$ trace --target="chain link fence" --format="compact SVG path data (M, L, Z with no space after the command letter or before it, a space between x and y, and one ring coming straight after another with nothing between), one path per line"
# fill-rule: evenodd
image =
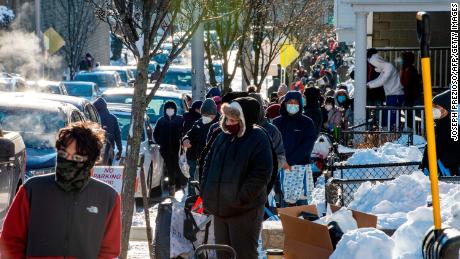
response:
M403 166L400 164L390 166L388 163L385 167L378 169L377 165L371 165L374 167L368 168L369 172L374 172L374 178L348 179L334 178L327 182L325 190L326 199L328 203L333 204L339 206L347 206L354 200L354 195L362 183L368 182L375 184L378 182L382 182L394 180L396 177L405 174L410 174L415 170L408 169L418 163L403 163L408 165ZM450 177L439 177L439 181L456 184L460 184L460 176L454 176ZM385 171L391 173L387 175L391 177L378 177L381 176L385 176ZM362 170L365 167L361 167Z
M329 167L333 179L327 182L325 190L326 199L329 203L340 206L347 206L353 200L354 194L362 183L366 182L370 182L374 183L384 181L392 180L400 175L409 174L417 170L419 170L420 162L406 162L404 163L370 164L364 165L334 165Z

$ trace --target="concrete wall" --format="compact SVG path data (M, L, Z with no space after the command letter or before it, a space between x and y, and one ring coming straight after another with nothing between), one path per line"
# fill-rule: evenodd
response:
M110 46L109 45L109 27L105 23L97 21L100 22L95 32L90 35L89 36L86 49L83 54L87 53L91 53L96 60L96 61L101 63L101 65L108 65L109 63ZM58 13L63 10L57 6L59 5L58 0L42 0L41 19L42 17L41 28L44 33L48 28L52 27L58 32L66 28L67 22L63 14Z
M418 47L419 45L417 41L416 30L415 12L407 13L408 12L394 13L381 13L375 12L373 18L373 27L372 37L373 47ZM444 47L449 46L450 33L448 29L450 22L449 12L432 12L431 15L431 28L432 32L431 39L431 47Z

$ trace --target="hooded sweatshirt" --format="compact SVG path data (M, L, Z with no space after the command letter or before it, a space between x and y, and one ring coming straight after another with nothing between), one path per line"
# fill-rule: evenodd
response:
M283 137L283 144L285 149L287 162L290 165L305 165L310 163L310 157L316 138L316 129L312 120L308 117L302 114L301 108L296 114L292 115L288 114L286 107L287 102L292 99L297 100L301 105L302 101L302 95L298 92L288 92L281 106L280 112L281 116L275 119L273 123L280 131Z
M98 98L92 103L98 112L101 120L101 124L102 128L106 131L106 139L111 143L112 147L116 144L118 150L122 152L122 143L119 125L116 116L115 116L109 112L106 101L102 98Z
M202 184L202 194L203 204L206 212L222 217L228 217L237 216L255 208L263 206L267 199L266 191L268 183L271 177L273 164L269 137L262 129L253 126L258 121L259 107L258 102L252 98L245 97L238 98L229 104L225 104L223 108L227 113L222 115L221 124L223 131L216 139L209 152L206 157L201 184ZM229 114L233 116L237 115L240 120L240 129L236 136L229 133L225 124L225 117Z
M374 66L376 71L380 73L379 77L367 83L370 88L376 88L383 85L386 96L395 95L404 95L403 87L400 82L399 73L396 69L391 63L387 62L381 57L377 54L373 54L369 59L369 63Z
M321 93L318 87L307 87L305 90L304 94L306 99L306 104L304 108L305 114L308 117L312 119L315 125L316 129L316 133L318 136L323 122L323 118L322 113L320 107L320 101Z
M179 152L180 147L180 143L183 132L183 119L181 115L177 115L177 107L175 101L167 101L164 106L164 116L160 118L155 126L154 133L154 138L160 146L160 152L164 159L166 156L177 157ZM171 118L166 114L166 110L170 108L174 109L174 114Z
M194 101L189 111L183 114L184 126L184 131L185 133L189 131L195 122L201 118L201 114L195 111L196 109L200 110L203 102L201 101Z

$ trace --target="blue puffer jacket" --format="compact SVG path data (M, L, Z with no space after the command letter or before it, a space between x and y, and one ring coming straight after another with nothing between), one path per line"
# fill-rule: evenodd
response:
M302 95L298 92L291 91L286 94L285 99L281 105L280 112L281 116L275 119L273 123L280 131L283 137L283 142L286 153L286 160L289 165L304 165L310 163L310 157L316 138L316 129L312 120L308 117L302 114L302 108L295 115L291 115L287 112L286 105L289 100L293 99L297 100L301 105L302 101Z
M109 112L106 101L102 98L98 98L92 103L98 112L101 120L101 124L102 128L107 132L106 137L112 146L113 148L116 144L118 150L121 151L122 149L122 143L119 124L118 123L117 117Z

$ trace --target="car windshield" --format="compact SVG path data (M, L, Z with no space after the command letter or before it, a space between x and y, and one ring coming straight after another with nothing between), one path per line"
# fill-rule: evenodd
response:
M59 87L60 86L52 85L49 85L45 86L40 86L42 87L37 86L37 90L40 92L47 93L57 94L61 94Z
M88 97L92 97L93 93L92 92L92 85L80 84L82 85L76 84L65 84L66 89L69 95L74 96L76 96L81 97L79 96Z
M79 81L92 82L96 83L99 87L104 88L116 87L117 83L114 75L113 74L93 73L83 73L81 74L77 74L76 78L75 76L75 81Z
M216 76L222 76L223 72L222 71L222 66L220 65L214 65L213 68Z
M184 111L182 103L182 99L178 98L165 97L159 96L154 96L147 108L147 114L149 118L151 123L156 123L157 120L164 115L164 105L169 99L175 102L177 107L178 107L177 111L177 115L183 115ZM131 104L132 102L133 95L123 95L104 95L102 96L106 101L108 103Z
M121 133L121 136L122 140L127 141L131 125L131 115L129 114L123 114L115 113L113 114L117 117ZM143 132L142 137L142 141L145 141L145 135Z
M130 75L128 75L127 71L123 70L117 70L116 73L117 71L119 75L122 82L128 83L131 79Z
M152 60L160 64L164 64L166 63L168 59L169 53L165 51L166 52L160 53L158 54L153 57Z
M168 71L165 76L162 83L175 85L179 87L190 87L191 89L192 83L192 76L191 72L172 71Z
M0 107L0 128L9 131L15 131L20 132L24 139L24 141L27 147L53 147L54 145L56 133L63 127L66 125L66 119L63 113L33 109L28 109L6 108Z

